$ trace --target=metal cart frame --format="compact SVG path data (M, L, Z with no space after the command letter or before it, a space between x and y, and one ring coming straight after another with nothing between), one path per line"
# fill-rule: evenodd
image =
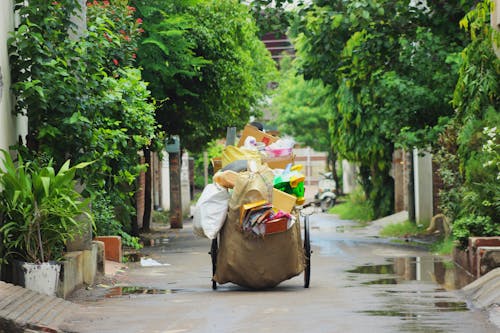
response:
M309 288L310 284L311 266L311 255L312 253L310 241L310 233L309 216L313 213L307 211L305 209L314 205L312 202L308 204L295 208L299 210L299 224L300 222L300 217L302 217L304 234L303 235L303 248L305 260L304 275L304 288ZM217 265L217 257L219 246L218 236L212 240L211 245L210 251L207 253L211 256L212 266L212 276L214 276L216 271ZM215 290L217 289L217 283L212 277L212 289Z

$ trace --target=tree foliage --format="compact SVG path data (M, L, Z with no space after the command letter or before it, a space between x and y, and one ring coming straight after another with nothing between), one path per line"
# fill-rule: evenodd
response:
M153 96L162 102L157 109L157 119L169 135L180 134L183 146L194 152L200 151L212 138L222 136L228 126L242 127L253 112L253 107L266 91L266 86L275 72L274 64L268 52L256 34L257 30L254 21L250 19L248 8L235 0L223 0L219 1L205 0L184 1L168 0L144 1L136 0L140 15L144 17L146 34L138 53L138 57L146 78L151 81Z
M328 159L327 168L332 171L336 184L340 184L336 168L337 156L337 151L331 140L331 135L329 135L329 122L332 104L330 100L330 90L319 80L314 80L306 81L297 71L297 67L290 57L284 57L280 63L280 76L279 85L272 101L272 110L277 116L275 122L281 133L293 136L295 140L304 145L312 148L318 151L326 151L328 154L327 161ZM337 186L337 191L340 191L340 186Z
M254 18L259 29L258 33L261 37L265 34L270 32L275 33L282 33L286 32L296 17L293 12L304 6L304 1L300 0L255 0L247 1L242 0L241 2L248 4L250 6L250 10Z
M319 81L305 81L302 76L297 73L296 69L293 65L290 57L286 57L280 63L280 78L278 87L275 96L272 101L272 107L273 111L277 116L275 122L281 133L293 136L295 140L304 145L309 146L318 151L329 151L331 148L331 143L330 136L327 135L329 126L330 104L327 100L329 90Z
M486 0L478 3L460 22L460 26L470 34L471 41L461 53L461 60L458 80L454 91L453 102L456 112L445 133L439 139L450 144L440 146L437 152L441 166L441 172L446 188L440 193L441 207L449 217L456 220L454 227L454 234L464 245L469 236L494 236L500 234L500 131L498 125L500 121L500 60L494 51L493 46L500 47L500 34L490 27L490 13L493 7L493 1Z
M330 87L333 103L330 123L333 143L338 149L341 156L351 161L360 163L362 179L365 191L377 216L385 215L392 210L392 180L389 176L395 144L402 147L427 146L434 141L442 126L442 119L454 113L449 101L457 74L457 52L465 45L466 37L458 30L458 20L464 12L465 1L452 3L429 2L425 6L421 1L412 6L409 1L377 1L367 0L349 1L332 0L316 2L305 10L303 18L293 30L296 34L295 43L305 79L320 79Z
M16 96L16 112L28 115L28 146L36 154L43 154L53 157L55 165L60 165L68 159L75 161L96 161L78 176L85 182L89 191L106 191L114 207L123 207L127 213L122 221L127 226L130 222L130 216L135 214L134 196L135 190L135 180L144 166L140 164L138 153L142 148L151 144L157 136L157 128L154 116L154 105L149 102L150 94L139 70L133 67L138 38L141 32L140 22L134 19L134 8L129 6L126 0L88 2L87 29L78 32L72 22L80 15L79 1L67 0L50 2L35 0L27 2L19 0L16 4L21 20L9 41L13 83L12 87Z

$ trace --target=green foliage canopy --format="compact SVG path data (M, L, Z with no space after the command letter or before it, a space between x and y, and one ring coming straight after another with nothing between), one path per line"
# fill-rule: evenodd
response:
M498 125L500 121L500 61L492 46L500 47L500 34L490 27L490 14L494 5L492 1L487 0L479 2L460 22L460 26L470 34L471 41L461 53L459 76L453 95L453 102L456 112L445 133L440 137L440 141L448 144L440 145L437 154L441 167L440 171L446 188L440 194L441 208L451 220L455 220L453 231L456 238L464 245L470 236L495 236L500 234L500 130Z
M277 116L276 123L281 133L287 134L293 136L295 140L318 151L331 151L331 139L328 134L331 103L327 101L329 90L325 87L321 81L305 81L302 76L298 74L289 56L280 62L281 73L278 88L272 102L272 108Z
M150 94L139 70L131 67L134 62L137 40L141 32L140 21L134 20L134 10L126 0L115 0L112 6L108 1L87 3L87 29L80 32L76 30L72 21L80 15L79 0L66 0L50 2L35 0L28 2L18 0L16 4L21 19L20 24L9 40L9 51L12 69L13 89L16 96L16 112L26 114L28 118L28 147L37 154L43 154L53 157L55 165L60 165L68 159L75 161L96 161L80 176L90 191L105 190L110 197L115 207L125 207L132 215L135 210L132 200L135 191L134 182L144 166L140 164L138 152L156 139L158 131L154 116L154 105L148 102Z
M182 144L190 151L197 152L204 148L211 139L223 136L228 126L242 127L253 112L252 107L256 105L266 91L266 86L275 73L275 66L268 52L256 34L257 30L246 6L235 0L197 0L187 1L165 0L145 1L137 0L138 13L144 17L146 34L138 53L139 62L144 69L145 78L151 81L152 96L161 101L157 109L157 119L165 131L170 135L180 135Z
M295 42L304 77L320 79L331 88L333 114L330 123L333 143L343 158L360 163L365 191L371 201L376 216L390 213L392 205L392 184L388 173L391 167L394 144L404 147L426 146L434 141L441 126L440 118L451 116L454 111L449 103L451 91L457 76L457 53L465 43L466 37L458 30L458 19L464 11L465 2L444 5L430 1L426 7L420 3L410 7L410 1L374 1L370 0L348 1L317 1L306 10L298 26L293 29L296 33Z

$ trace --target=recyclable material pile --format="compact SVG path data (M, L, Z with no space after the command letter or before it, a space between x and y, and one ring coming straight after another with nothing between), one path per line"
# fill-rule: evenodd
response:
M195 234L214 239L226 220L229 203L239 178L244 177L245 173L249 173L254 176L261 174L258 170L271 169L274 178L267 185L270 189L260 198L252 198L251 193L245 195L244 201L239 207L239 217L240 231L262 236L289 230L294 224L296 219L292 212L295 205L300 205L304 203L304 184L305 176L301 173L303 165L294 165L293 147L295 143L293 139L276 137L259 130L248 124L243 131L237 145L227 145L221 157L213 160L215 172L212 184L207 185L196 205L194 216Z
M237 144L226 145L221 157L212 160L215 172L212 184L207 185L196 205L193 220L194 232L198 235L212 239L212 263L214 268L213 283L223 284L229 282L250 288L259 289L274 287L281 282L302 273L306 266L305 254L302 243L300 223L296 207L304 202L304 176L301 172L302 166L294 164L293 139L280 139L247 124Z

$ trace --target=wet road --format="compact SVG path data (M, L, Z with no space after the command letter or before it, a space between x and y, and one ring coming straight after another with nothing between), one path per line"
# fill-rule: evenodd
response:
M121 287L81 290L71 299L84 307L84 312L73 317L65 326L69 332L161 332L166 333L189 332L413 332L498 332L498 328L489 323L485 312L472 309L458 289L471 280L450 263L421 250L392 244L366 235L351 222L338 220L333 215L318 214L311 216L311 239L313 247L311 285L308 289L303 288L303 274L291 279L270 290L262 291L249 291L232 284L221 285L215 292L211 288L211 263L208 255L209 241L204 239L194 239L189 232L189 226L168 240L159 241L157 246L145 248L142 252L157 263L169 265L144 267L138 263L129 263L129 268L116 276L116 282Z

